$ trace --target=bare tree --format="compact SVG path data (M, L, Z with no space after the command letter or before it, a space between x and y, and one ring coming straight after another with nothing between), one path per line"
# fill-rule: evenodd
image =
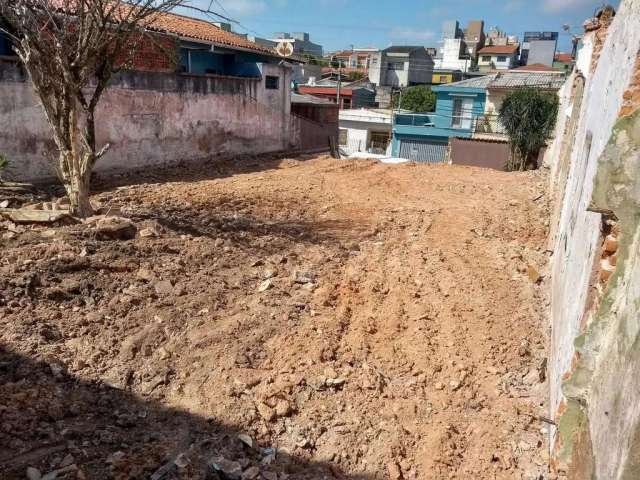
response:
M153 25L155 17L187 3L185 0L54 0L0 0L0 28L10 36L17 54L27 70L42 104L58 150L56 168L69 196L72 214L85 218L93 213L89 198L91 173L95 164L108 150L109 144L98 146L96 140L95 117L96 108L114 74L130 65L141 42L151 36L147 31Z

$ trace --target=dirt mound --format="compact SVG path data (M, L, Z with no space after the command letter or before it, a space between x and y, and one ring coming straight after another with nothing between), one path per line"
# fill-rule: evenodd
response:
M27 466L65 478L250 478L546 479L546 425L540 421L545 399L544 277L547 207L543 196L546 182L540 173L511 174L467 168L380 164L369 161L338 161L322 159L259 162L249 168L184 173L170 183L145 183L145 178L129 179L131 184L105 188L94 200L136 223L135 239L125 240L99 236L92 225L27 228L4 240L0 272L0 477L24 478Z

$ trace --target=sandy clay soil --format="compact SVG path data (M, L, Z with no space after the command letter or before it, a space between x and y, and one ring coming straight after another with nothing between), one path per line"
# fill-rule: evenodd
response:
M110 239L96 233L95 223L31 227L0 221L0 479L333 479L548 479L545 412L546 324L545 253L548 211L543 173L507 173L453 166L385 165L370 161L339 161L322 157L292 159L247 159L226 165L131 175L100 182L93 200L111 213L132 219L138 232L131 240Z

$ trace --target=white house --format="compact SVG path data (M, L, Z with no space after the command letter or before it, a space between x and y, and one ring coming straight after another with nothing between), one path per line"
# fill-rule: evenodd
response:
M353 109L339 111L339 124L340 132L339 139L340 149L347 155L357 152L363 152L377 154L387 154L390 148L391 141L392 121L392 111L380 109Z
M506 45L500 45L486 46L478 51L478 67L480 71L495 70L509 70L518 66L518 60L519 44L508 44Z
M441 51L442 54L440 58L434 59L434 66L436 69L451 70L458 70L464 72L469 72L471 65L471 57L466 52L466 48L463 40L459 38L443 39Z

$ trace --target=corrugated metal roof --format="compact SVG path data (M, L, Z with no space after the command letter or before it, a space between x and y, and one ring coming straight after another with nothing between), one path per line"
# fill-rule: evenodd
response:
M494 79L490 83L488 89L505 88L532 87L557 90L561 88L566 80L564 74L537 72L509 72L502 74L496 74Z
M564 74L556 72L538 72L516 71L508 71L503 73L498 73L451 83L443 85L437 88L446 89L447 87L468 88L501 89L506 89L524 87L533 87L556 90L561 88L565 81Z
M476 88L482 88L486 89L489 85L495 75L485 75L487 76L476 77L465 80L460 81L441 85L437 88L445 89L443 88L450 87Z
M326 105L331 106L336 104L326 99L309 95L292 92L291 95L291 102L295 104L303 104Z

